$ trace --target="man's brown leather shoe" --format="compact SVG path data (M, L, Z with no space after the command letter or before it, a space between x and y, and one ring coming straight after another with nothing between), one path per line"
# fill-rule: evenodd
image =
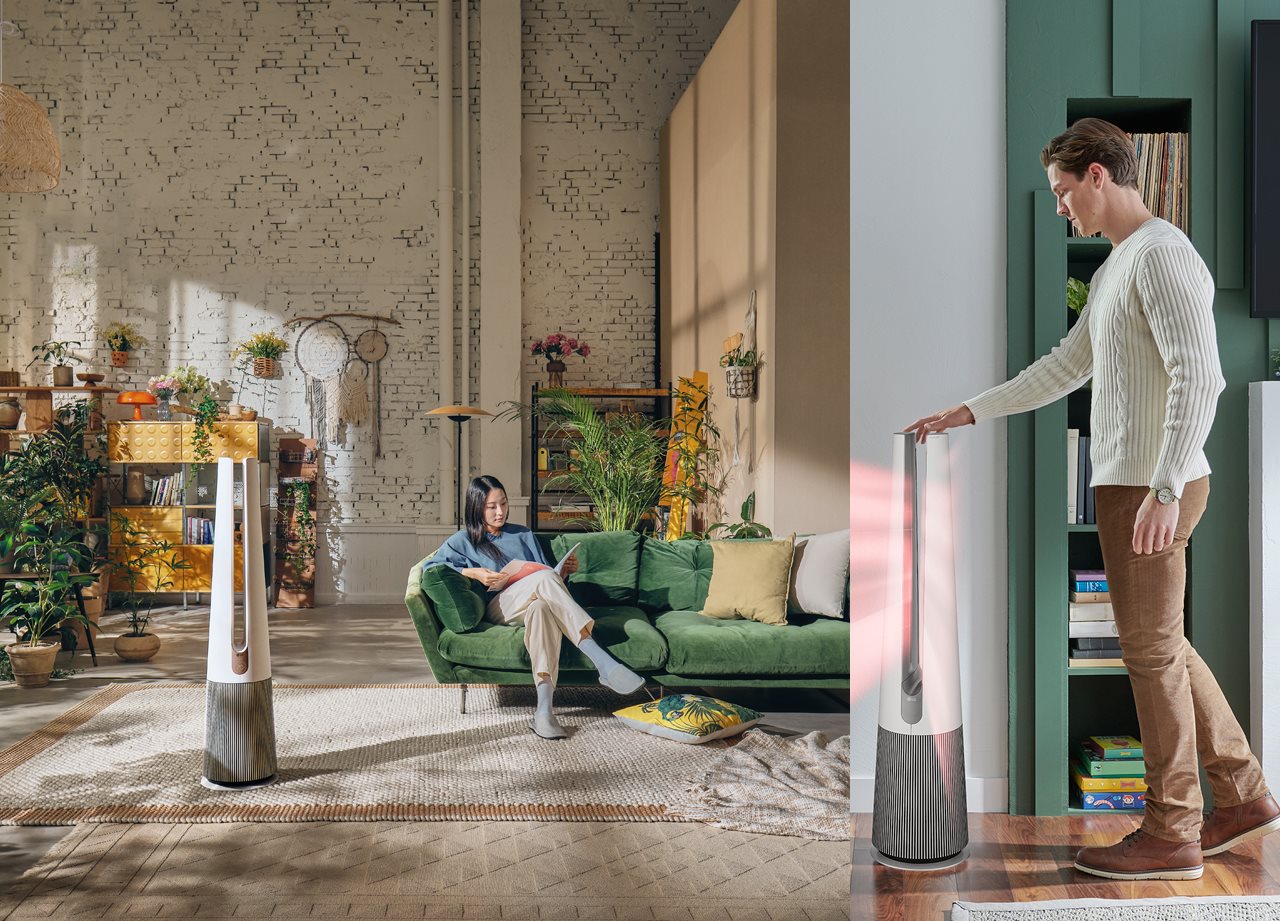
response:
M1138 829L1128 835L1121 841L1109 847L1086 847L1077 852L1074 866L1077 870L1105 878L1125 880L1156 879L1173 880L1191 880L1200 878L1204 872L1199 842L1176 843L1157 838Z
M1201 832L1201 845L1203 854L1208 857L1224 852L1248 841L1265 835L1280 828L1280 806L1269 793L1253 801L1235 806L1214 809L1205 818Z

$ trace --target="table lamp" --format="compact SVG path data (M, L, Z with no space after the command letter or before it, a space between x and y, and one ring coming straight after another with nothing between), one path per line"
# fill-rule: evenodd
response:
M147 391L123 391L117 397L117 403L124 405L133 405L132 421L143 421L142 405L155 405L158 401L153 394Z

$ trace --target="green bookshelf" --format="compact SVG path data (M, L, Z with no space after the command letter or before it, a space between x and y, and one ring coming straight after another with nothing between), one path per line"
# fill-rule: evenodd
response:
M1206 450L1213 473L1209 510L1196 530L1188 558L1187 634L1216 677L1243 726L1249 726L1247 534L1237 523L1247 518L1247 383L1266 376L1268 339L1276 336L1274 325L1249 318L1245 272L1245 119L1249 25L1252 18L1280 18L1280 0L1183 0L1172 7L1159 0L1084 0L1071 9L1076 21L1098 24L1098 33L1087 41L1060 29L1060 11L1041 4L1010 4L1007 13L1007 371L1010 377L1057 344L1073 321L1064 296L1068 273L1087 281L1111 250L1107 240L1069 238L1037 156L1046 141L1085 114L1106 118L1133 132L1185 132L1189 134L1189 236L1217 280L1215 318L1226 385ZM1070 742L1098 733L1139 733L1124 668L1067 668L1067 575L1069 567L1102 566L1096 526L1065 523L1066 428L1078 427L1087 435L1089 391L1083 388L1068 398L1008 421L1010 812L1050 816L1073 813L1068 772Z

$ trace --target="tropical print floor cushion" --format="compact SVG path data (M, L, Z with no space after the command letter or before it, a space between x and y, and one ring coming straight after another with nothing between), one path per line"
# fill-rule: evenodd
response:
M655 701L639 704L616 711L614 715L632 728L642 732L684 743L698 744L735 735L745 731L761 719L761 713L715 698L691 694L672 694Z

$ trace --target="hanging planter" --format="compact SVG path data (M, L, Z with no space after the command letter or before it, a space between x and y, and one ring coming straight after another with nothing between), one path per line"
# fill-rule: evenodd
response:
M113 350L111 353L111 363L114 368L123 368L128 365L129 355L129 351Z
M279 369L279 363L276 358L264 357L257 357L253 359L252 372L255 377L262 378L274 378L278 375Z
M737 399L754 397L755 392L756 366L731 366L725 368L726 376L726 392L729 397Z
M287 342L276 332L262 332L253 335L236 346L232 353L233 361L241 362L256 378L269 379L279 376L280 370L279 359L288 349Z

